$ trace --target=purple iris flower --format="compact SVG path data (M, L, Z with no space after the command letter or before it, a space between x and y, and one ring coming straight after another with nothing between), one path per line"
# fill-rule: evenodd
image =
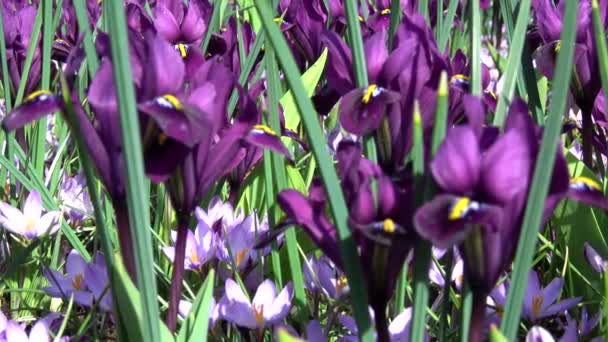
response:
M585 242L584 247L584 255L588 262L595 271L599 273L605 273L607 268L606 262L598 252L587 242Z
M10 77L13 94L16 94L24 68L27 51L29 45L37 11L37 5L25 1L13 0L1 1L7 57L9 76L4 75L1 77ZM39 83L41 75L41 59L40 44L38 40L35 49L32 64L26 82L25 90L26 94L32 92Z
M60 211L54 211L48 212L42 215L42 202L39 194L36 190L32 190L25 201L22 211L4 202L0 202L0 223L6 230L22 237L28 240L34 239L49 234L54 234L60 227L59 223L60 215Z
M66 273L65 275L55 270L44 270L44 273L51 286L43 289L50 297L69 299L73 294L75 302L86 307L90 307L96 304L104 311L108 311L112 310L112 304L111 293L109 289L109 280L103 255L99 252L95 254L91 263L87 263L84 259L76 250L72 250L68 255L66 259Z
M199 46L207 30L212 9L211 4L206 0L193 0L185 2L180 0L158 0L152 11L154 18L154 25L158 33L168 41L174 44L179 44L192 45L196 48ZM183 57L186 58L186 51L181 51L182 46L178 46Z
M289 313L293 296L293 289L290 282L277 294L275 285L272 280L266 280L260 284L252 300L249 300L237 283L231 279L228 279L225 284L225 294L219 303L219 310L220 314L224 319L237 325L238 326L253 329L260 329L266 326L275 324L283 320Z

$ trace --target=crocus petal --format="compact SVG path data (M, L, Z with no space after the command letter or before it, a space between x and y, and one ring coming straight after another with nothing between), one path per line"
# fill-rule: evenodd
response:
M30 332L30 336L29 337L30 341L39 341L41 342L50 341L50 339L48 327L44 321L40 320L33 326Z
M35 229L37 236L41 236L46 234L51 235L55 233L60 227L59 223L60 213L59 211L53 211L45 214L39 219L36 225Z
M509 201L516 195L527 189L531 166L532 162L527 137L517 130L510 130L497 140L483 156L482 165L482 182L485 193L490 199L499 203L505 203Z
M554 279L542 290L542 294L544 298L542 310L554 303L559 296L562 288L564 284L564 278L558 277Z
M317 320L312 320L307 324L306 331L306 337L308 341L318 341L320 342L327 341L327 337L323 334L323 329L320 322Z
M40 195L37 190L32 190L26 199L23 210L25 217L36 220L40 218L42 209L42 203Z
M9 231L15 234L21 235L25 235L26 221L25 217L21 211L5 202L0 202L0 212L2 215L0 218L0 223Z
M555 340L551 334L545 329L543 327L537 326L533 326L530 330L526 336L525 342L554 342Z
M66 273L69 278L73 279L77 276L85 277L84 276L87 268L87 264L83 257L75 250L72 250L68 255L66 261Z
M563 300L555 304L550 306L542 312L538 318L543 318L552 316L558 314L560 314L572 308L582 301L582 297L578 297L574 298L571 298Z
M21 325L13 321L9 321L7 324L5 332L7 341L29 341L29 339L27 335Z
M225 284L225 290L226 298L232 302L247 304L247 306L251 306L249 301L238 284L232 279L228 279Z
M161 249L165 255L172 263L174 262L175 254L175 248L173 247L165 247Z
M588 242L585 242L584 247L584 254L587 260L591 266L596 272L601 273L605 272L606 268L605 261Z
M409 330L411 319L412 313L412 309L413 308L409 307L399 314L390 324L388 328L391 335L393 339L396 338L403 338L407 340L409 337Z
M290 281L283 289L274 300L271 307L265 309L264 315L266 320L271 323L275 323L285 318L289 313L293 296L293 286Z
M219 304L219 314L226 320L234 323L239 326L244 327L251 328L249 329L259 328L259 327L256 321L256 318L249 303L231 301L226 294L222 299Z
M29 123L34 121L44 116L61 110L63 102L61 97L56 96L47 91L38 91L29 95L22 104L13 110L2 122L2 127L6 130L11 131L22 127Z
M448 192L456 194L466 194L472 191L478 182L480 175L481 156L477 139L472 128L465 126L452 128L449 132L447 136L438 151L434 159L431 163L431 170L436 181L441 188Z

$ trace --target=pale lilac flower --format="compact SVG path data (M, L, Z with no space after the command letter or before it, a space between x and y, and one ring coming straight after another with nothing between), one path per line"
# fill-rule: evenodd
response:
M268 230L268 224L265 222L260 223L256 214L251 214L242 221L237 223L233 226L228 228L218 246L217 256L219 260L231 265L234 260L235 269L242 270L255 263L259 252L263 255L269 252L264 250L256 250L254 247L257 240L257 236Z
M80 173L73 177L65 176L59 194L59 196L63 204L66 213L71 220L80 221L85 219L94 215L94 210L87 190L86 189L86 181L83 173Z
M525 298L523 305L523 309L522 316L529 320L534 321L562 313L575 306L581 301L582 297L571 298L556 302L559 296L564 283L563 278L559 277L552 280L545 288L541 288L538 276L536 272L531 270L529 274L529 280Z
M554 342L555 340L551 334L547 330L540 326L535 326L530 329L530 330L526 336L526 342Z
M392 342L405 342L409 341L411 327L412 307L406 308L392 320L388 327L390 338ZM341 337L340 341L344 341L348 342L353 341L358 341L358 329L355 321L353 317L345 315L341 315L337 318L343 326L352 334ZM374 312L370 307L370 315L373 320L374 317ZM425 332L424 341L430 341L428 336Z
M589 335L595 328L598 324L601 318L601 312L598 312L595 316L590 316L584 306L581 313L581 317L579 322L572 318L568 312L565 313L566 319L566 325L564 328L564 335L561 340L576 341L581 340Z
M314 291L319 290L329 297L336 299L349 292L349 288L346 276L336 267L330 259L323 255L320 258L316 259L311 255L308 259L310 266L306 265L303 265L303 270L306 286L309 290Z
M94 255L92 262L87 264L83 258L76 250L72 250L69 254L66 261L66 276L55 270L45 270L44 273L51 286L42 289L52 297L68 299L73 295L75 302L84 306L91 307L94 303L100 307L103 311L110 311L112 308L112 297L109 287L109 279L104 257L102 253L98 252Z
M112 295L110 290L108 273L103 253L97 252L92 260L92 262L87 265L85 272L85 283L93 295L95 301L103 311L111 311L113 306Z
M4 341L4 335L8 321L6 316L5 316L3 312L0 311L0 342Z
M453 267L451 275L451 280L459 291L461 289L464 281L463 265L463 261L459 254L455 250L454 257L456 261ZM431 265L429 272L429 280L440 287L444 287L445 283L444 275L442 275L442 271L438 265L432 260ZM438 260L442 258L446 251L443 249L433 247L432 252L436 259Z
M587 242L585 242L584 247L584 254L587 260L590 265L596 272L601 273L606 272L606 262L592 246Z
M29 194L26 200L22 211L4 202L0 202L0 223L6 230L30 240L48 234L53 234L60 228L59 223L60 211L52 211L42 215L42 202L39 194L36 190L32 190Z
M215 257L219 237L210 227L201 215L202 211L197 207L196 215L199 221L194 233L189 230L187 231L186 250L184 266L184 270L197 270ZM175 246L163 247L163 252L172 263L174 261L175 253ZM171 240L175 243L177 236L177 231L171 231Z
M219 313L224 319L242 327L253 329L275 324L284 319L288 314L291 307L291 303L293 296L293 289L291 283L287 284L277 296L275 284L272 280L265 280L258 288L252 300L250 301L236 282L229 278L225 284L225 294L219 304Z
M68 255L66 259L66 274L64 275L55 270L45 269L44 274L51 286L42 289L51 297L69 299L73 295L76 303L89 307L93 304L93 295L89 290L85 281L86 273L88 266L85 260L76 250L72 250Z
M196 208L195 213L199 222L203 221L212 229L217 232L222 231L227 227L233 226L235 222L239 222L242 221L242 213L239 211L236 215L233 206L228 202L222 202L218 196L212 197L212 199L206 212L200 208ZM214 226L221 221L219 229Z
M12 321L8 321L6 325L5 332L6 342L40 342L51 341L48 326L46 322L40 319L31 329L29 335L25 332L25 326L16 322Z

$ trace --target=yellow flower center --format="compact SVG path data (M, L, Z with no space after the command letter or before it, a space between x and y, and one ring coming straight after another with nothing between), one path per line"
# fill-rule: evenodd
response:
M36 229L37 220L34 218L30 217L26 217L25 230L27 235L27 233L29 233L34 232Z
M264 321L263 312L264 314L264 306L263 304L258 307L254 306L252 308L255 318L256 322L259 326L263 325Z
M84 278L82 274L77 274L71 282L74 289L78 290L82 290L83 288L83 280Z
M391 13L391 10L387 8L387 9L382 10L381 13L383 15L387 15Z
M189 256L191 263L195 264L198 263L199 263L199 259L197 251L193 248L190 248L189 251Z
M237 252L236 259L236 266L239 267L244 260L249 250L249 248L245 247L245 248Z

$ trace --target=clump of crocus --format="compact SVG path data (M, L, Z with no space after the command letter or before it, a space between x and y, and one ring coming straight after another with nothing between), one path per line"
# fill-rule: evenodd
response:
M112 303L111 294L109 288L109 280L104 259L102 253L96 253L91 262L87 263L81 255L76 250L72 250L68 255L66 259L66 266L65 275L55 270L45 270L44 273L51 286L42 289L52 297L68 299L73 295L75 302L86 307L90 307L95 304L105 311L110 311L112 308Z
M32 190L24 203L23 210L20 210L5 202L0 202L0 223L6 230L27 240L31 240L49 234L54 234L60 227L59 223L60 211L52 211L42 214L43 208L40 195L36 190Z
M276 289L274 282L268 279L262 282L259 286L252 300L250 300L237 283L233 279L228 279L225 284L225 294L219 303L219 310L220 314L224 319L237 325L237 326L261 330L269 325L275 324L283 320L289 313L293 296L293 289L291 283L287 284L278 295Z
M303 265L303 272L305 279L305 284L308 290L313 291L320 291L330 298L337 299L343 295L347 294L349 290L347 279L343 272L339 270L331 260L323 255L317 259L312 256L308 258L308 263Z
M0 341L3 342L50 342L55 335L51 334L54 324L60 317L60 315L56 313L52 313L43 318L39 319L31 328L28 333L26 324L10 320L0 311ZM60 342L68 342L70 339L64 336L56 340Z

